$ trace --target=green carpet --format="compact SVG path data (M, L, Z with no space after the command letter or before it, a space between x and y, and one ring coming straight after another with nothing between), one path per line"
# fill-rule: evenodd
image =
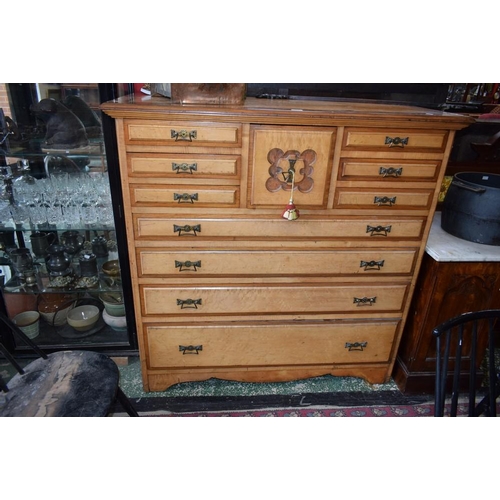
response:
M249 396L272 395L282 395L310 393L365 392L399 390L394 382L372 385L362 379L353 377L335 377L329 375L301 380L285 382L267 383L254 383L227 381L214 378L200 382L187 382L174 385L162 392L151 392L147 393L143 391L140 370L140 363L138 358L129 358L128 365L119 367L121 376L120 385L127 396L132 398L153 397L179 397L214 396Z

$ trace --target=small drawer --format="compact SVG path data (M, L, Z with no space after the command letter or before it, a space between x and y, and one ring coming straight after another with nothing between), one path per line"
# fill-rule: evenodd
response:
M352 128L348 127L345 131L343 142L343 150L358 149L381 151L387 151L388 155L396 154L402 151L414 151L443 152L445 147L448 136L448 131L437 131L410 129L366 129Z
M383 160L377 161L357 159L342 159L339 171L338 179L342 181L355 180L370 180L391 183L399 180L408 181L424 181L431 182L436 180L441 166L441 161L435 160L427 161L395 160Z
M327 219L307 219L304 215L298 220L291 222L278 217L272 219L229 219L165 217L155 217L133 214L135 235L135 239L164 239L168 237L189 239L194 237L199 238L216 238L220 239L251 238L255 240L273 238L283 240L307 240L311 238L326 239L350 239L354 238L367 239L380 238L393 239L416 239L421 237L425 220L421 218L400 218L396 219L376 217L372 218L348 218L335 220Z
M144 315L190 316L197 315L250 315L283 314L298 315L316 313L360 313L401 312L408 285L399 283L383 285L368 283L354 285L350 284L322 285L296 285L292 286L270 285L241 286L237 285L191 286L161 286L145 285L140 287Z
M192 155L168 154L160 155L148 154L148 156L132 153L127 156L128 164L128 170L130 178L139 177L186 178L192 179L227 178L237 178L239 174L240 168L241 157L236 155Z
M338 188L335 194L334 208L354 208L363 209L398 210L429 209L435 192L431 190L420 190L388 189L378 188L373 190L358 188Z
M132 184L130 186L131 202L132 206L144 207L148 206L190 208L203 207L223 207L227 208L239 206L239 187L235 186L216 186L212 187L202 186L188 186L182 185L178 186L164 185L146 185Z
M410 275L413 269L417 253L417 249L403 250L370 249L358 250L293 251L289 250L255 251L244 251L216 249L218 251L200 250L156 250L142 248L137 250L138 273L140 277L154 277L181 276L189 278L224 276L328 276L357 275L365 277L390 274L401 275Z
M144 327L150 368L212 367L239 366L263 366L366 363L383 363L389 360L396 332L399 322L392 320L367 322L345 321L314 323L301 322L300 324L287 323L248 325L243 324L190 326L184 325L148 325Z
M174 121L152 120L125 120L125 143L131 145L135 144L154 145L199 146L235 147L241 145L241 125L237 124L187 122Z

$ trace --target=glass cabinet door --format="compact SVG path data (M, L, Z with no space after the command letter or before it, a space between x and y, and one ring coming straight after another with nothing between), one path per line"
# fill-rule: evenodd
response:
M112 352L136 350L136 340L129 281L123 220L118 217L121 200L118 169L107 157L116 158L115 142L106 135L114 132L104 126L99 108L101 101L128 92L128 84L76 84L7 84L11 116L3 116L9 132L0 147L0 283L4 312L19 326L27 329L41 347L50 350L73 348L90 348ZM19 351L25 348L12 338L13 347Z

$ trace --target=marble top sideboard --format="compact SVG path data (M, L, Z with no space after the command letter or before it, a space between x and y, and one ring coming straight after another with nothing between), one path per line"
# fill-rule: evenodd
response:
M500 246L486 245L467 241L456 237L448 233L441 228L441 212L436 212L434 217L426 247L426 252L435 260L439 262L500 262Z

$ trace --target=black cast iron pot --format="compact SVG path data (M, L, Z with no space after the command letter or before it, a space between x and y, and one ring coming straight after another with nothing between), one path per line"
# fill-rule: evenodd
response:
M459 238L469 241L483 244L500 246L500 175L487 173L463 172L455 175L448 189L442 208L441 226L443 230Z

